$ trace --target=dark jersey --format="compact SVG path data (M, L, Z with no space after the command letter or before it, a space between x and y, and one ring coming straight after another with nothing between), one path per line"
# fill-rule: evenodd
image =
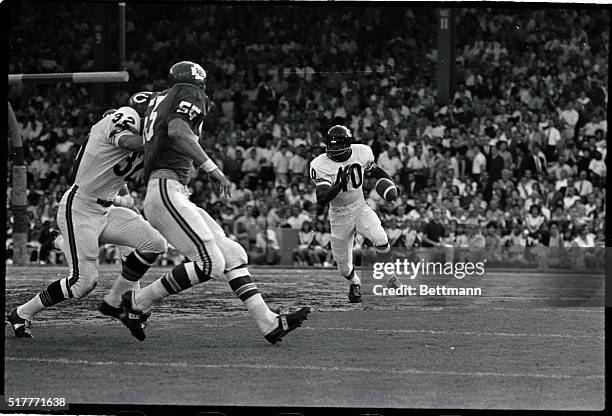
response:
M180 118L187 122L195 134L199 136L202 128L202 124L208 110L208 98L202 89L190 84L181 83L173 86L169 89L158 93L151 101L147 109L144 127L144 181L148 181L150 175L154 170L163 169L174 171L178 175L180 182L187 184L193 162L191 158L181 153L176 149L168 135L168 123L175 118Z

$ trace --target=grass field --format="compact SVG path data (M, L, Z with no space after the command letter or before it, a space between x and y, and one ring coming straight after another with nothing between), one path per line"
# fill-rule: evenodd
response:
M98 314L95 307L119 270L119 266L102 268L97 290L81 302L69 302L40 314L33 326L34 339L14 339L10 326L6 326L5 388L7 396L65 397L70 403L101 403L272 406L327 406L396 408L566 409L597 410L604 407L604 336L603 275L487 271L482 280L483 297L468 299L429 297L383 298L367 296L362 306L347 303L345 282L332 270L298 269L251 269L259 287L271 305L289 307L310 306L314 309L306 323L274 347L267 343L225 282L208 282L179 295L167 298L153 310L145 343L137 342L121 324ZM7 311L65 273L66 268L46 267L20 268L8 267L6 283ZM159 269L148 273L147 284L163 271Z

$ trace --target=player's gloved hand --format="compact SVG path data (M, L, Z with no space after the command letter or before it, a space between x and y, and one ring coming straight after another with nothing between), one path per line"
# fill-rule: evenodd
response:
M224 174L220 169L215 169L209 173L209 175L213 181L217 182L219 186L221 196L231 197L231 182Z
M131 208L134 204L134 200L132 196L129 194L127 194L122 196L116 195L113 202L113 205L127 208Z

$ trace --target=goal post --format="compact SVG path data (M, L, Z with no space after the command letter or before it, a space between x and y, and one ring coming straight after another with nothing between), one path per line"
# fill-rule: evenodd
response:
M12 169L12 186L11 205L13 220L13 262L17 265L26 265L28 261L27 244L29 225L27 213L27 169L24 160L23 144L21 134L21 130L10 103L8 103L8 130L9 136L12 142L15 162Z
M8 79L9 85L17 85L23 83L59 83L63 82L78 83L120 83L129 81L129 73L126 71L113 71L109 72L85 72L63 73L31 74L9 74Z
M11 105L9 101L8 106L8 133L12 144L14 161L12 172L12 203L11 207L13 216L13 264L18 265L25 265L29 263L29 257L27 249L29 222L27 212L27 166L25 162L21 129ZM74 83L124 83L129 81L129 73L125 71L117 71L113 72L84 72L37 74L8 74L9 85L18 85L24 83L40 84L45 83L59 83L63 82Z

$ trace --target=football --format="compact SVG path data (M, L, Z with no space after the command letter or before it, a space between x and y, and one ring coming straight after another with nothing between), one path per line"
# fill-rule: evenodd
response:
M381 197L387 201L391 202L395 200L398 196L398 191L396 186L394 182L387 178L380 178L376 183L375 187L376 191Z

